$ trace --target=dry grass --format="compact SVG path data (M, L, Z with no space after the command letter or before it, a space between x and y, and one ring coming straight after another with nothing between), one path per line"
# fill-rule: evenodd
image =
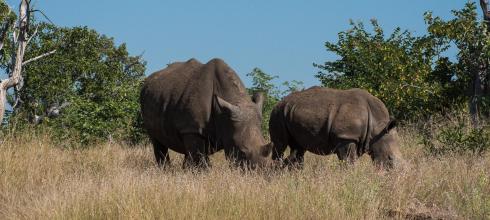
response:
M323 157L307 155L304 171L271 173L244 173L229 168L221 153L212 157L213 168L206 172L197 173L181 170L180 165L182 157L172 154L174 168L167 170L155 168L151 147L147 146L132 148L126 146L106 144L82 150L64 149L54 146L46 136L11 138L0 145L0 219L364 219L419 218L490 219L490 154L482 158L452 157L435 159L425 156L413 132L402 132L403 152L410 165L407 169L385 173L377 171L366 155L353 167L346 168L339 163L335 156Z

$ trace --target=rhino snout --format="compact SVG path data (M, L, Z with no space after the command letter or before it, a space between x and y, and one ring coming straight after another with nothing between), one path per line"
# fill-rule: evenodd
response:
M406 166L406 163L404 159L398 156L394 155L390 155L383 159L375 159L374 161L378 168L390 170L392 169L403 168Z

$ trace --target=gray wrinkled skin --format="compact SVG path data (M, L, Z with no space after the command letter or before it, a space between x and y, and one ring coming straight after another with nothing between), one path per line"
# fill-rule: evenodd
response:
M271 145L267 144L261 133L260 127L263 95L257 94L250 98L242 82L234 71L220 59L213 59L205 65L194 59L184 62L179 62L168 65L168 67L149 76L145 81L141 91L140 101L144 125L153 143L155 156L158 164L164 166L170 163L168 148L185 155L184 167L205 167L209 165L209 155L224 149L226 157L237 165L256 166L264 166L271 162L265 157L271 151Z
M336 154L340 160L344 160L352 163L359 157L365 153L369 154L374 162L379 166L389 168L403 161L399 148L395 121L391 120L387 109L381 101L362 89L339 90L319 87L313 87L303 91L292 93L279 102L272 111L269 126L271 138L273 145L272 158L277 161L282 161L285 149L288 145L291 151L290 156L284 160L288 165L302 167L306 150L319 155Z

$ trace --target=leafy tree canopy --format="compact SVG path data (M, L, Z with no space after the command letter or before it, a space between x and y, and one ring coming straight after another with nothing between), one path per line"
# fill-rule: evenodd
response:
M272 81L278 78L278 76L274 76L266 73L259 68L254 68L247 76L252 78L252 86L249 90L249 93L254 94L252 93L260 92L264 94L265 98L263 107L263 111L262 130L265 136L269 136L268 129L271 111L274 107L281 98L281 97L295 91L299 91L303 89L303 82L294 80L290 82L286 81L281 85L286 86L286 90L282 91Z
M481 66L488 58L487 46L490 41L486 35L486 26L477 19L476 7L474 3L468 3L462 10L454 11L455 19L448 21L443 21L440 17L433 18L431 13L425 14L425 20L428 26L428 34L421 36L414 36L408 31L403 31L398 27L388 37L375 19L371 21L373 31L368 31L362 23L351 22L351 28L346 31L339 33L337 43L327 42L325 45L327 50L338 55L339 59L332 61L327 61L323 64L313 64L321 70L316 76L324 86L343 89L358 87L365 89L382 100L397 118L416 120L421 116L426 116L452 108L460 108L468 99L468 84L476 68ZM457 63L453 63L445 54L453 41L459 50Z
M50 24L42 23L39 27L39 32L29 45L27 57L57 49L56 54L26 65L24 73L24 87L20 94L21 104L15 109L17 118L21 122L27 122L26 118L32 121L42 117L42 126L52 127L60 139L75 138L85 144L95 141L113 138L119 140L135 140L141 138L141 133L138 119L139 111L138 99L140 86L144 77L146 63L138 56L130 56L124 43L116 47L113 39L108 37L86 27L62 28Z

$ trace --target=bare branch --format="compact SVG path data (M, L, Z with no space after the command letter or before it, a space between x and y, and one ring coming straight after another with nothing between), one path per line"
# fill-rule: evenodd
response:
M43 11L39 10L32 10L29 12L37 12L41 13L46 20L53 25L55 24L50 20L50 19Z
M39 28L39 26L36 26L36 28L34 32L29 38L30 39L28 39L26 44L29 45L29 44L33 38L37 35Z
M16 97L14 105L13 104L12 109L14 109L15 110L19 104L19 103L23 103L23 101L19 98L21 97Z
M126 72L130 70L130 68L131 68L136 65L140 63L143 56L145 52L144 50L141 54L135 57L136 59L135 61L129 64L124 68L124 72Z
M53 54L56 53L56 50L52 50L52 51L45 53L36 57L30 59L22 63L22 66L24 66L32 62L40 59Z
M18 38L17 37L17 28L14 28L14 31L12 33L13 40L13 44L16 45L17 43Z
M47 116L51 118L56 117L58 117L63 109L70 105L70 103L66 101L59 106L58 104L54 105L47 109Z
M0 121L3 121L3 117L5 112L5 107L7 92L8 89L19 84L22 79L21 73L22 71L22 67L26 46L26 38L28 30L29 22L28 16L30 8L29 7L29 2L26 0L21 0L19 10L18 23L17 44L15 44L16 48L15 59L13 64L13 68L9 78L1 81L0 84Z

